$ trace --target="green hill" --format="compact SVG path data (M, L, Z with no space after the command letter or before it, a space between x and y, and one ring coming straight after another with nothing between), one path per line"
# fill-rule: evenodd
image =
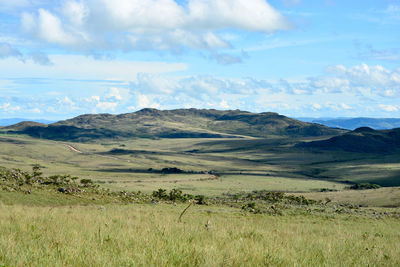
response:
M30 127L46 127L47 125L45 124L32 121L24 121L8 126L3 127L3 129L10 130L20 131L24 131L26 129Z
M328 150L337 149L350 152L371 153L390 153L398 151L400 148L400 128L389 130L374 130L368 127L361 127L351 132L345 133L341 135L330 138L330 139L299 144L298 146Z
M25 124L25 128L18 124L7 127L7 131L17 133L26 134L35 137L57 140L87 141L102 138L115 138L120 139L136 137L149 138L215 138L248 136L252 137L291 136L301 137L335 135L345 132L342 130L334 129L318 124L303 122L274 113L253 113L237 110L217 111L219 110L191 109L163 110L151 109L143 109L137 112L117 115L105 114L91 114L83 115L67 120L47 125L33 125Z

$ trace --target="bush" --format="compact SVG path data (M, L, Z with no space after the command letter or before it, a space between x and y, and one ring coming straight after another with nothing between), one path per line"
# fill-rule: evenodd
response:
M153 191L152 193L152 197L161 200L177 201L181 201L184 202L190 199L193 199L194 197L193 195L189 194L183 194L182 190L176 188L172 189L168 194L166 189L161 189L161 188L156 191Z
M92 183L94 182L90 179L82 179L81 178L80 183L87 186L88 185L94 184Z
M161 189L161 188L156 191L153 191L152 195L154 198L163 199L167 199L167 192L166 194L167 190L165 189Z
M170 168L163 168L161 171L161 173L166 174L172 174L183 173L183 169L182 171L181 169L174 167Z
M350 185L350 189L354 190L358 190L375 189L379 188L382 186L375 184L365 183L361 183L359 184L355 184L351 186Z
M205 200L205 196L203 195L196 195L195 198L196 204L202 205L206 205L207 204Z
M247 211L253 213L262 213L262 211L256 207L256 203L255 202L252 202L248 203L242 206L242 210L245 211Z
M169 193L169 200L174 201L179 200L183 200L184 196L182 194L182 190L178 189L172 189Z

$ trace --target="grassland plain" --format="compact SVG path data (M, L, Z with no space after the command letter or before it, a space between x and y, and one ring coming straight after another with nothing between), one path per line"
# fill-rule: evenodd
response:
M61 174L68 174L91 179L113 190L140 190L144 192L150 192L158 188L180 188L191 193L210 195L247 190L265 189L275 191L304 192L324 189L341 190L350 182L371 182L386 186L400 186L400 164L393 155L338 152L324 153L302 149L292 148L293 144L304 139L267 138L209 139L135 139L122 141L102 140L90 143L68 143L39 139L18 135L4 135L0 136L0 166L26 169L35 164L41 164L46 175ZM182 169L185 173L177 174L162 174L158 171L166 167L176 167ZM84 153L78 153L70 149L67 145L71 145ZM219 174L217 179L212 179L211 172Z
M296 215L286 216L259 215L242 213L236 209L223 206L193 206L184 216L182 222L176 222L185 205L156 205L146 204L124 205L80 205L55 207L51 206L0 205L0 264L4 266L400 266L400 220L392 218L381 219L343 215L327 216Z
M300 193L304 196L311 199L319 200L323 200L328 198L335 202L348 203L352 203L356 205L364 206L395 207L400 207L400 187L384 187L384 188L365 190L346 190L334 192L316 192Z
M91 183L68 176L45 177L35 165L31 173L1 168L0 207L0 266L287 266L397 266L400 262L400 210L396 208L360 208L356 206L333 203L327 200L317 202L276 192L261 191L206 199L207 205L187 204L187 198L174 202L167 193L161 198L137 193L111 192Z

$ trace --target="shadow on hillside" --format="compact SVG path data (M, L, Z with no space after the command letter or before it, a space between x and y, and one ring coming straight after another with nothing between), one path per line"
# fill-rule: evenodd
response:
M398 171L393 171L388 177L384 178L378 178L369 180L370 183L373 183L378 184L385 187L400 186L400 170L396 170Z
M4 137L0 137L0 141L1 143L22 144L27 144L29 143L25 141L17 140L13 139Z

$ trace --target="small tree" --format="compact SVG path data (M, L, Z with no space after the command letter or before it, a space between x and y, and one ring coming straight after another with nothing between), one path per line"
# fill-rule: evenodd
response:
M42 174L44 174L41 171L41 166L38 164L34 164L32 168L32 175L30 175L26 176L28 185L29 184L31 184L31 182L34 182L40 179Z
M152 196L159 199L165 199L167 198L167 194L165 189L161 189L161 188L156 191L153 191Z
M174 188L174 189L171 190L169 194L169 199L172 201L176 201L177 199L181 200L182 198L182 190Z

